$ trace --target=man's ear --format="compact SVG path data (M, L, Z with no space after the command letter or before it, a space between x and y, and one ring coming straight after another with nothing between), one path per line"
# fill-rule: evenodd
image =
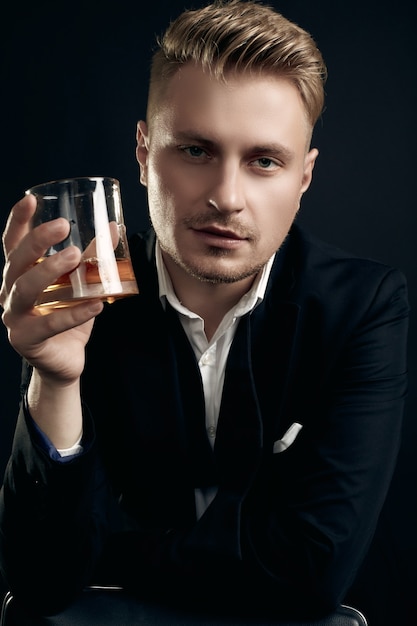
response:
M306 154L304 162L304 167L302 179L301 191L302 195L309 187L312 180L312 174L315 163L319 153L317 149L313 148Z
M148 147L149 143L148 136L148 131L147 124L142 120L137 123L137 131L136 138L137 142L136 149L136 156L140 169L140 182L145 186L147 186L147 169Z

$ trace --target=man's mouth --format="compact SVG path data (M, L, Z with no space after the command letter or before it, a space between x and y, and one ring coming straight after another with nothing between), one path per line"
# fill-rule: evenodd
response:
M243 235L243 233L236 229L226 228L215 225L200 225L191 228L194 235L197 240L206 247L230 252L238 250L249 241L249 237Z
M209 225L207 226L200 227L193 229L202 234L206 233L206 234L224 239L240 241L248 238L233 230L220 227L213 225Z

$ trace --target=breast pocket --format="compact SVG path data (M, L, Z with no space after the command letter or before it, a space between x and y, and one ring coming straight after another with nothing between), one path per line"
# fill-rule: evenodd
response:
M288 447L292 445L303 426L302 424L295 422L288 429L285 433L282 438L274 442L273 447L273 453L276 454L285 451Z

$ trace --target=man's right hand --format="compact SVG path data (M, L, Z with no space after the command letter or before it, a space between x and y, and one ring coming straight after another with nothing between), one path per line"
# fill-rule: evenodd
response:
M65 405L71 389L78 389L78 381L84 367L85 346L89 338L95 316L102 311L103 305L100 301L92 300L71 307L54 310L46 315L41 314L34 305L41 292L63 274L72 271L79 263L81 254L77 247L72 247L51 256L41 263L35 263L49 247L63 240L68 235L69 225L65 219L60 218L31 229L30 221L36 207L36 197L28 195L21 200L12 208L3 236L3 246L5 261L0 297L0 303L4 310L1 318L8 330L9 341L16 351L34 367L31 395L33 416L52 439L57 447L66 447L71 445L62 431L63 420L72 419L67 406L61 421L58 414L51 433L45 422L61 404ZM55 425L62 436L54 441ZM74 439L70 426L68 440ZM52 404L45 414L51 400Z

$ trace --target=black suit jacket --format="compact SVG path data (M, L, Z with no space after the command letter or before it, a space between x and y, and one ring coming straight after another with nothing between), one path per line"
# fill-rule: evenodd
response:
M306 235L295 225L275 259L264 301L240 323L229 355L214 452L209 446L205 431L203 390L196 359L174 311L162 308L158 295L153 233L133 237L130 248L141 294L112 304L98 317L88 348L82 391L85 408L85 454L65 464L52 461L37 442L28 414L20 413L11 461L6 472L1 504L1 563L12 590L44 611L67 603L77 588L90 581L120 583L139 592L213 602L214 598L258 612L261 606L278 613L300 614L306 606L325 613L343 600L369 545L391 478L398 453L406 385L407 297L404 277L395 269L353 256ZM201 519L195 520L194 488L219 484L218 494ZM275 445L295 422L303 426L292 444L281 453ZM58 566L51 565L51 555L57 556Z

